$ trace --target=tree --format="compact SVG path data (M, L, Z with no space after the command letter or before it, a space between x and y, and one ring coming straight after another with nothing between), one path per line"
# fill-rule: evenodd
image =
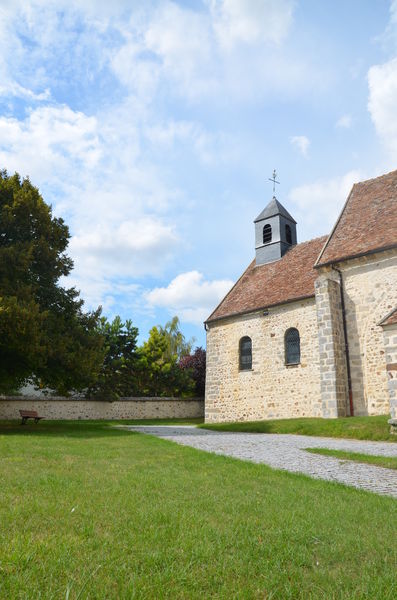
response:
M122 322L120 317L116 316L111 323L104 316L100 320L99 330L105 341L105 355L102 367L98 378L94 385L89 388L87 396L92 397L98 397L102 399L113 400L123 396L132 396L140 393L139 388L139 355L137 351L137 343L138 329L132 325L132 321L127 319L125 323Z
M153 327L150 331L149 337L140 350L140 371L141 375L139 385L144 395L151 396L184 396L192 394L194 387L194 383L189 372L179 368L177 355L169 353L169 339L166 333L157 327Z
M204 396L205 390L206 362L206 352L202 347L197 347L192 355L182 357L179 363L179 367L184 370L190 370L193 379L195 383L195 393L199 396Z
M50 387L60 393L87 387L98 374L104 353L102 337L98 331L100 310L85 313L82 309L83 302L74 288L65 289L59 283L60 278L68 275L73 267L72 261L65 253L70 237L68 228L62 219L53 217L51 207L46 204L38 191L27 178L22 180L18 174L9 177L6 171L0 171L0 387L2 391L17 387L30 378L41 387Z
M175 315L171 320L166 323L164 327L159 325L158 328L159 333L164 336L167 344L164 354L168 360L175 358L179 359L182 357L190 354L195 341L194 337L187 341L180 329L180 319Z

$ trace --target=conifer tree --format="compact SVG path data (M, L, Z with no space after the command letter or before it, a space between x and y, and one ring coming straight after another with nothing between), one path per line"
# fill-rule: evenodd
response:
M23 179L17 174L9 176L6 171L0 171L0 390L16 389L30 377L36 384L64 393L73 389L82 390L96 378L102 363L104 353L102 337L98 331L100 309L93 312L83 312L83 303L76 288L64 288L60 283L60 278L69 274L73 267L72 261L65 252L70 238L68 227L62 219L53 217L51 207L45 203L37 188L32 185L28 178Z

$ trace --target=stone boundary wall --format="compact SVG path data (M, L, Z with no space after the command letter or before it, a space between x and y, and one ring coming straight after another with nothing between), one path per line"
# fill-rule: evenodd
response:
M0 396L0 419L20 419L19 411L20 409L37 411L40 416L47 420L82 420L86 419L101 420L175 418L199 418L204 416L204 399L200 398L141 397L123 398L113 402L59 397L52 397L42 398L22 396Z

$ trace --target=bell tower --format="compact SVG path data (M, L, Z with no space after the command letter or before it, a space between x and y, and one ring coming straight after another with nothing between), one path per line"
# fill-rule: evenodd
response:
M261 265L279 260L292 246L297 244L296 226L296 222L293 218L278 200L277 200L274 194L272 199L265 208L254 221L255 229L255 239L256 265ZM276 171L274 171L272 180L273 182L273 195L275 192L275 184L279 183L276 179Z

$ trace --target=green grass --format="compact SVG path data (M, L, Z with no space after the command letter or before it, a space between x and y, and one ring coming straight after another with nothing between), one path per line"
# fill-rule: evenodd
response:
M197 599L366 599L394 600L397 595L397 545L393 529L397 520L397 502L393 499L295 474L275 471L265 466L209 454L149 436L113 429L101 422L44 422L22 428L17 422L0 424L0 598L9 599Z
M386 415L381 416L359 417L352 417L333 419L311 418L306 418L271 420L251 422L242 422L198 425L207 429L222 431L247 432L258 433L273 433L298 434L312 436L347 438L366 440L382 440L386 441L397 442L397 436L390 434L390 427L387 422L390 417Z
M397 469L397 457L377 456L339 450L334 450L323 448L306 448L305 450L314 454L336 457L342 460L348 460L356 462L370 464L391 469Z
M135 425L196 425L203 424L204 418L173 418L171 419L134 419L114 421L110 421L104 422L108 425L120 424ZM105 421L97 421L95 422L99 424ZM90 421L92 423L95 421Z
M17 420L0 420L0 434L10 431L22 433L25 429L31 433L43 431L43 424L46 430L50 429L53 433L59 426L63 432L68 430L78 432L82 428L88 432L93 428L107 428L119 425L197 425L203 424L203 418L173 418L171 419L133 419L111 420L85 420L41 421L38 427L32 420L28 420L26 427L21 425L21 419Z

